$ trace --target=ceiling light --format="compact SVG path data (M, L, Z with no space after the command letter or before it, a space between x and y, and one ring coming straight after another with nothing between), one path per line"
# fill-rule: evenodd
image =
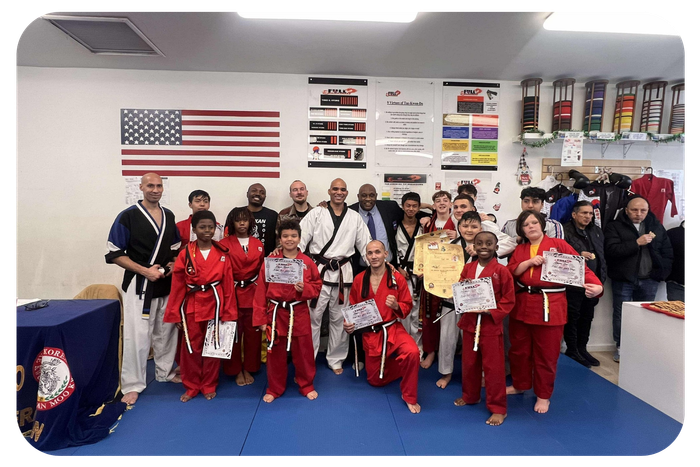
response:
M273 11L271 12L238 12L238 15L247 19L267 19L290 20L308 20L331 21L353 21L376 22L387 22L408 23L413 21L416 17L418 13L402 12L394 12L390 13L378 12L295 12L287 12Z
M584 32L613 33L647 34L664 35L681 35L679 28L670 18L658 12L650 13L604 13L554 12L544 22L543 27L548 30L557 31Z

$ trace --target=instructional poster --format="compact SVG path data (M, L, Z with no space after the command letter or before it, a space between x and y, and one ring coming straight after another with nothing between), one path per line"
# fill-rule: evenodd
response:
M443 86L443 107L441 169L446 170L497 170L498 159L499 96L500 92L500 83L459 82L444 81Z
M124 176L125 184L125 203L129 206L136 204L137 201L143 199L143 193L139 188L142 176ZM163 184L163 193L159 203L164 206L170 206L170 191L169 178L166 176L161 177Z
M421 196L421 200L429 200L431 193L428 186L427 174L412 173L412 174L405 173L403 174L388 173L378 175L382 178L380 186L382 185L381 200L395 200L400 206L403 195L409 192L413 192L417 193Z
M367 79L321 78L309 77L308 146L308 167L355 168L366 168L367 128L367 106L368 102Z
M423 167L431 167L433 160L434 89L432 81L378 80L376 90L376 162L376 166Z

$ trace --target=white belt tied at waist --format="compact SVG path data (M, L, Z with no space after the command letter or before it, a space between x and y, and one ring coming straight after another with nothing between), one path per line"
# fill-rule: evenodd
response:
M276 317L277 311L280 306L284 309L288 309L290 313L288 330L287 341L287 351L291 350L292 333L294 318L294 306L303 302L301 301L296 301L290 302L284 301L280 302L270 299L269 301L275 305L273 312L272 322L272 326L270 342L268 346L268 351L271 351L272 349L275 337Z
M519 282L516 282L519 287L522 287L515 293L526 292L532 294L536 294L540 293L543 295L544 317L544 322L549 322L549 299L547 294L550 293L566 292L566 287L554 288L541 288L529 286L524 285Z
M200 285L186 284L189 289L180 307L181 318L183 326L183 330L189 354L193 353L188 331L186 320L185 305L187 301L187 295L192 293L201 291L203 292L211 289L215 298L216 303L215 314L215 331L214 329L215 346L216 350L220 348L219 325L219 320L221 301L218 291L216 287L220 284L220 281L216 281L209 284Z

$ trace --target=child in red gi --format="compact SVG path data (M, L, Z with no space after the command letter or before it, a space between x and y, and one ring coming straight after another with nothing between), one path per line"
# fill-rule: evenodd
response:
M187 247L180 252L173 268L171 293L164 317L164 322L176 323L181 330L182 348L180 360L182 382L187 391L179 399L185 403L202 392L207 400L213 399L216 395L221 359L202 356L203 347L208 321L214 319L220 321L235 321L237 317L237 310L233 287L232 272L227 248L212 240L216 231L216 220L214 214L209 211L200 211L192 215L192 225L198 240L187 243Z
M240 386L252 384L254 380L252 373L260 371L261 359L262 335L252 322L253 310L253 302L257 285L259 281L259 273L265 256L262 242L251 235L255 226L255 221L247 207L239 207L232 210L227 217L225 229L225 237L221 240L221 244L228 248L233 271L233 278L238 309L238 338L234 345L231 358L222 362L224 373L228 375L236 375L236 383Z
M506 416L506 386L502 321L515 305L515 295L512 275L505 266L499 264L496 255L498 240L496 235L491 232L481 231L474 238L474 247L478 260L465 264L460 277L460 281L482 277L491 277L497 308L475 312L463 313L458 323L459 328L464 332L464 347L462 353L462 397L454 401L456 406L480 403L482 366L485 378L486 396L486 407L492 413L486 424L496 426L501 424ZM479 315L482 321L477 325ZM479 328L478 342L476 335Z
M269 404L285 392L288 368L287 351L291 350L295 373L295 380L299 385L300 393L311 400L317 399L318 394L313 385L315 374L314 352L309 311L307 301L318 297L322 286L321 278L315 263L297 248L301 238L301 228L295 219L281 221L278 227L279 237L282 250L277 253L273 252L268 258L280 258L303 260L303 282L290 284L266 282L265 265L262 266L255 295L253 313L253 325L268 333L267 369L268 387L263 400Z

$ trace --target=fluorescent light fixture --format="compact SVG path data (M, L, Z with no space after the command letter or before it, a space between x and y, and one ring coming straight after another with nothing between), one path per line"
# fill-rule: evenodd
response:
M266 12L238 12L238 15L247 19L266 19L289 20L307 20L330 21L348 21L381 22L409 23L416 19L417 12L356 12L348 11L344 12L338 11L314 12L282 11L268 11Z
M598 13L572 12L554 12L544 22L543 27L548 30L557 31L582 32L615 33L668 35L682 35L678 24L669 16L659 12L649 13L626 13L606 12L602 10Z

